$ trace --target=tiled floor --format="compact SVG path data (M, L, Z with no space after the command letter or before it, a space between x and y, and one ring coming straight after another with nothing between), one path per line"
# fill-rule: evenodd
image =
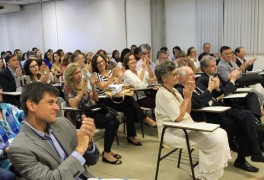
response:
M123 131L123 127L120 127L118 133L120 142L120 146L117 146L116 141L115 141L111 150L121 155L123 163L120 165L113 165L101 162L101 156L98 163L94 166L88 168L96 177L105 178L124 178L146 180L153 180L155 176L157 158L159 142L157 134L157 130L153 128L145 126L145 138L142 138L140 132L140 128L138 125L138 138L143 144L143 146L139 147L131 145L126 142L126 137ZM158 180L174 180L178 179L187 180L191 180L190 174L191 170L190 171L189 161L183 160L180 168L177 168L177 157L178 153L172 155L172 156L162 161L160 165L159 176ZM241 180L246 179L252 177L264 177L264 163L252 163L248 157L248 161L260 169L258 173L250 173L239 169L234 167L233 163L236 157L236 153L232 152L232 159L228 161L229 166L225 168L224 176L220 179L225 180ZM96 142L101 152L103 149L103 139L101 139ZM188 157L185 155L185 159ZM198 152L196 151L194 154Z

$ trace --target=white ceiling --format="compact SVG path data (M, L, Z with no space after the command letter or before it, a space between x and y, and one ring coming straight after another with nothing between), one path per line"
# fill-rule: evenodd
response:
M57 1L60 1L58 0L0 0L0 4L8 4L13 5L11 4L16 5L25 5L32 4L45 3Z

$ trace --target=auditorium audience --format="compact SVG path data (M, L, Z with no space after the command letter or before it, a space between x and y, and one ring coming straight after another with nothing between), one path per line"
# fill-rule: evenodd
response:
M22 93L22 105L16 96L4 96L5 103L1 103L2 96L0 92L0 141L1 145L0 154L0 180L7 177L11 179L15 177L12 172L8 171L11 164L7 158L7 152L10 152L9 146L21 127L20 122L25 119L24 114L18 109L21 105L27 116L27 120L23 126L22 131L11 146L10 158L19 172L25 178L38 178L47 179L59 177L71 177L71 179L93 177L89 172L84 172L83 166L85 162L92 165L96 163L98 156L97 148L91 141L94 131L94 125L90 119L73 112L70 116L77 121L82 132L75 134L75 129L65 118L56 120L55 116L42 112L45 108L57 113L58 108L55 104L58 92L49 85L45 85L39 82L50 83L58 83L58 77L63 75L65 82L63 92L68 106L75 108L90 107L96 103L101 104L119 111L123 112L126 118L127 142L138 147L143 145L137 138L135 123L144 122L150 126L157 127L160 134L163 127L162 123L166 121L193 123L190 113L191 107L196 108L217 104L212 99L219 100L219 104L232 106L231 110L216 116L206 113L204 117L208 117L210 123L219 123L221 127L212 133L194 132L189 132L191 146L199 149L199 165L195 167L195 176L202 179L219 179L223 174L223 169L227 166L227 162L230 157L229 147L226 133L223 129L227 130L230 146L239 153L233 165L248 172L259 172L258 168L248 163L244 157L251 156L252 161L263 162L264 158L257 141L258 137L256 126L262 126L261 117L264 113L263 107L264 99L264 88L260 85L264 83L264 78L256 75L252 80L247 80L243 74L247 71L252 71L256 57L245 61L246 51L244 47L237 47L233 53L229 46L223 46L220 50L221 56L218 67L211 51L211 44L207 42L203 46L203 53L197 58L196 48L190 47L187 51L187 55L178 45L173 48L173 62L169 61L168 47L163 47L158 51L156 63L152 62L151 55L151 48L148 44L132 45L131 50L127 48L123 49L120 56L119 50L114 50L110 59L105 50L99 49L94 56L92 52L84 54L78 49L73 53L65 53L61 48L54 52L50 48L44 55L44 61L40 50L36 47L22 55L21 49L16 49L13 54L9 51L2 51L0 61L0 88L7 92L16 92L16 86L15 79L23 75L20 63L22 60L24 76L28 74L33 84L26 86ZM119 121L115 118L110 119L105 117L108 121L95 125L99 129L105 129L104 140L104 149L102 153L102 162L117 165L122 163L120 155L110 151L119 126ZM151 95L143 91L137 92L136 100L131 96L125 96L124 100L120 98L114 98L121 103L115 103L109 98L97 98L104 94L111 84L119 84L123 83L134 86L136 90L145 88L158 81L162 86L154 90ZM165 142L174 147L185 147L185 139L182 133L176 130L170 129L165 135ZM253 88L244 99L224 101L220 95L233 93L237 87L249 86ZM146 116L140 107L154 108L157 122ZM59 162L53 160L49 154L45 154L44 150L48 145L60 153L53 155ZM194 73L200 72L202 67L203 73L198 83L194 81ZM59 137L52 129L57 130L58 125L63 126L65 129ZM39 140L43 146L32 148L36 146L31 138ZM92 154L86 153L87 147L80 143L80 140L89 142L88 150ZM7 117L10 112L15 120L10 124ZM52 108L43 102L49 99L52 103ZM37 168L33 171L29 163L35 163ZM181 85L177 86L179 93L173 86L180 81ZM66 140L59 138L63 134L66 138L66 129L68 134ZM124 67L117 67L117 62L122 62ZM64 142L70 143L72 147L66 147ZM40 109L35 112L32 107ZM75 139L73 144L69 138ZM43 158L42 153L48 158ZM194 118L198 114L192 114ZM85 128L89 123L89 129ZM81 139L80 134L84 135ZM179 72L176 67L180 68Z

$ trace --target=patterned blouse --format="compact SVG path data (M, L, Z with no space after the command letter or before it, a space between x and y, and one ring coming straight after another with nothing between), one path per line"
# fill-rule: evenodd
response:
M94 102L90 99L89 95L91 91L89 92L87 91L83 96L79 103L77 107L79 109L83 109L84 107L88 107L94 105ZM64 90L65 100L67 104L67 106L71 106L69 104L69 100L70 98L74 98L78 95L79 91L75 90L74 90L70 87L65 85ZM76 118L77 121L81 121L81 117L80 113L72 112L70 113L72 118Z
M110 70L108 70L108 72L109 76L107 77L106 77L99 73L97 73L96 72L97 78L98 76L97 81L102 82L107 82L112 75L112 71ZM105 90L101 89L98 87L96 89L98 93L98 95L105 95Z

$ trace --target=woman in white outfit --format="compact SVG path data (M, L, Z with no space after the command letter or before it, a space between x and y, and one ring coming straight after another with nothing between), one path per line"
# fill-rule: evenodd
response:
M157 80L156 79L156 78L149 62L150 58L142 58L142 67L140 68L136 68L137 62L135 56L130 52L125 55L124 59L123 64L126 70L123 76L124 82L125 84L129 85L133 85L135 88L135 90L140 89L144 89L148 87L148 85ZM137 94L138 97L136 99L138 103L141 107L145 107L154 109L155 107L155 96L156 90L153 89L148 91L153 93L153 96L149 96L147 97L144 92L145 91L138 91Z
M158 125L159 134L160 132L161 134L163 126L163 122L176 122L192 123L194 122L189 114L191 109L191 99L192 93L195 87L194 82L188 82L185 87L183 91L184 98L181 96L176 89L172 88L178 83L178 76L176 68L174 62L163 62L157 66L156 65L155 74L158 80L162 85L159 89L156 95L156 105L155 112ZM219 128L212 133L204 132L192 131L188 131L190 142L191 147L195 147L199 149L199 164L195 168L195 172L196 178L201 179L214 180L218 179L223 175L224 169L228 164L227 163L231 157L228 143L227 134L223 129ZM185 136L183 131L171 128L168 128L165 134L164 139L165 143L171 146L181 148L186 148L186 143Z

